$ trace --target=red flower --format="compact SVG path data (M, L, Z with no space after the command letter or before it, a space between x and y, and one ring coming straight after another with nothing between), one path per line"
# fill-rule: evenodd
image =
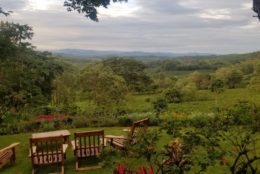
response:
M119 167L119 174L124 174L125 166L122 164L120 164Z

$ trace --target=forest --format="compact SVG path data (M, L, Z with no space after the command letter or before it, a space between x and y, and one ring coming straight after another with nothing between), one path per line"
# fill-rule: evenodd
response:
M65 58L53 55L49 52L38 52L30 42L34 34L30 26L7 22L0 22L0 31L0 139L3 145L10 142L9 137L24 139L29 135L22 133L57 130L62 129L84 129L99 128L118 133L118 128L131 126L133 122L145 118L150 118L150 126L153 128L144 134L140 133L137 143L129 148L133 153L124 155L108 150L102 159L113 158L104 162L119 161L124 162L134 169L141 159L146 164L153 165L158 173L231 173L235 174L250 173L255 174L259 173L260 145L260 52L241 54L177 57L169 58L113 57L90 59ZM166 166L162 161L173 154L177 155L176 159ZM7 173L17 172L20 168L6 169ZM172 147L178 145L178 152L174 152ZM105 168L115 164L105 164ZM104 169L96 173L106 173ZM24 162L27 167L31 166Z

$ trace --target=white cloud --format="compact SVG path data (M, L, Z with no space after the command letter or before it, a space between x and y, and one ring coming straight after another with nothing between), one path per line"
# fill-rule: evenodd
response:
M202 10L204 11L200 13L199 16L200 17L206 19L224 20L229 20L233 18L229 15L231 14L230 9L205 9L207 10Z
M142 9L142 7L138 6L136 5L138 4L132 2L126 3L113 3L107 8L103 8L103 7L98 9L98 11L101 16L112 17L135 17L138 11Z
M41 49L79 48L84 49L102 50L153 51L195 52L228 53L253 51L259 50L260 28L260 24L257 19L252 17L254 14L250 8L252 5L250 0L220 0L216 1L210 0L162 0L129 0L128 3L118 3L112 4L106 9L99 9L99 23L93 22L76 12L68 13L63 5L64 0L0 0L0 4L7 10L14 10L15 13L8 17L0 16L0 19L12 21L33 26L35 36L32 41L34 45Z
M60 6L64 3L63 2L62 0L54 0L56 1L52 0L27 0L27 5L24 10L29 11L44 10L46 10L55 9L52 7L56 6Z

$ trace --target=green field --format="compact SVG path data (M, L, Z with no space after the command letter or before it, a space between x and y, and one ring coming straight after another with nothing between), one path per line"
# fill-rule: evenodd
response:
M215 102L214 94L208 90L199 90L201 91L196 91L195 98L196 96L195 101L185 102L177 104L169 104L169 111L188 112L188 113L195 112L210 112L216 107ZM242 88L240 89L226 89L223 93L219 94L218 99L218 107L223 108L227 108L231 106L232 106L240 101L248 101L256 104L260 107L260 92L254 91L246 88ZM127 109L132 110L139 112L151 111L153 108L152 102L157 98L163 95L164 94L154 94L152 95L139 95L131 96L129 97L129 101L127 103ZM145 101L149 98L149 102Z

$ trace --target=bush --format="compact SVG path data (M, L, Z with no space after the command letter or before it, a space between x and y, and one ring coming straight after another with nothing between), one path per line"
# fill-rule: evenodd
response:
M168 105L166 101L167 100L161 99L157 99L157 100L153 102L153 107L156 112L156 116L159 117L160 114L166 109L167 109Z
M180 103L182 102L182 98L181 91L176 88L172 88L174 89L167 90L165 93L165 100L169 103Z
M131 126L133 124L133 120L131 118L127 117L123 116L125 117L119 117L118 122L119 125L122 126Z
M194 116L193 114L189 120L190 127L191 126L192 126L196 128L202 128L210 125L212 122L214 118L214 116L212 115L210 115L202 113L196 113Z
M252 124L255 117L256 114L257 116L257 109L255 105L246 101L240 101L240 102L236 104L227 111L228 116L230 117L233 123L233 124L238 125L245 125Z

